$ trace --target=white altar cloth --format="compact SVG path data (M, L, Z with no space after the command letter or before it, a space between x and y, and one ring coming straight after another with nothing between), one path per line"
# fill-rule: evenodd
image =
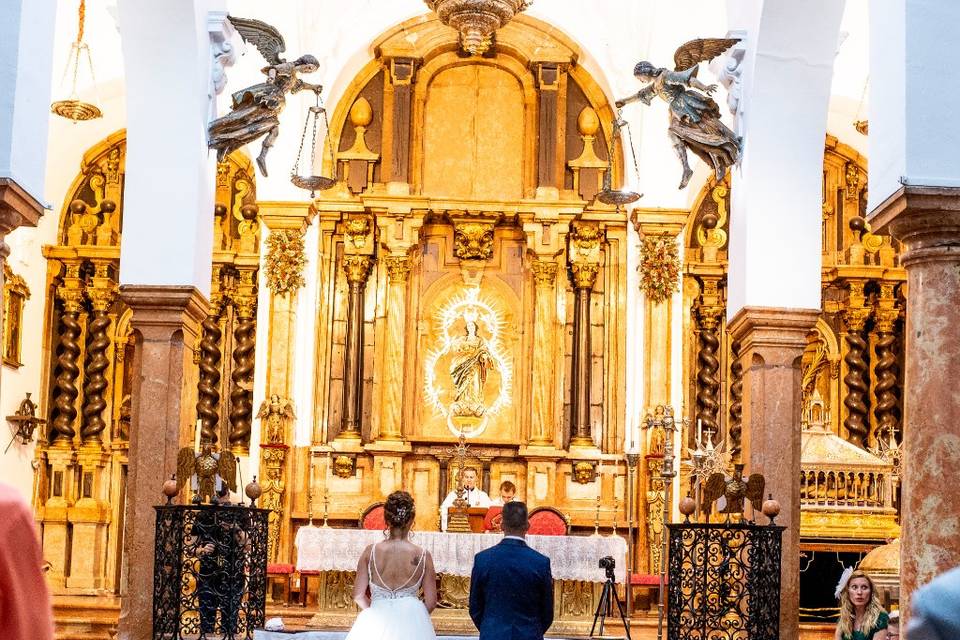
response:
M526 536L529 546L550 558L554 580L571 580L601 582L605 581L605 571L597 566L599 559L610 555L616 560L615 577L617 582L624 583L627 545L621 536ZM295 541L297 549L297 569L301 571L355 571L359 557L366 546L384 539L383 531L354 529L341 529L305 526L299 529ZM412 532L411 541L431 552L437 572L449 575L470 576L475 554L500 542L503 534L492 534L435 532Z

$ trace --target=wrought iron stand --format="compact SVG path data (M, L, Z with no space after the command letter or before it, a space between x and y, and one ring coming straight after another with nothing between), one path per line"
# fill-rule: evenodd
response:
M156 507L156 538L154 568L153 640L252 640L254 629L263 627L265 620L266 575L269 510L237 506L195 505L165 505Z
M714 640L779 640L781 552L783 526L746 523L707 524L687 522L669 525L669 576L667 618L667 640L679 640L689 638L710 638Z

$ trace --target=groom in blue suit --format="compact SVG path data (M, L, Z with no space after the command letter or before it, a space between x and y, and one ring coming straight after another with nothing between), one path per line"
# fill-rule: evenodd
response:
M541 640L553 621L553 583L549 558L528 547L524 539L529 526L527 507L523 502L513 501L503 506L502 517L503 540L498 544L475 555L471 579L469 606L470 615L480 634L480 640Z

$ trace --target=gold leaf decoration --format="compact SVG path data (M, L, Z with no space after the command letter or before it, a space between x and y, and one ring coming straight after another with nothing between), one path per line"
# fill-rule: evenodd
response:
M302 233L294 230L273 230L267 240L267 253L265 257L265 264L267 287L277 295L285 295L303 286L305 282L303 275L306 261L304 255L305 247Z
M660 303L666 300L675 292L679 290L681 264L675 238L667 233L663 235L649 235L644 238L642 243L639 269L640 277L640 287L648 299L655 303Z

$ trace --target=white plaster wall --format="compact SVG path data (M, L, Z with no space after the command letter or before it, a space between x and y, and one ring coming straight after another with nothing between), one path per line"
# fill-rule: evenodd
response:
M744 147L741 165L733 170L731 218L728 317L732 317L746 306L801 308L820 308L821 217L823 148L833 64L844 3L836 0L812 0L806 3L766 2L758 16L744 12L745 28L750 32L750 46L744 61Z
M5 0L0 9L0 177L11 177L38 201L43 201L45 159L47 136L47 116L50 100L50 87L48 76L53 54L52 44L56 4L54 0Z
M960 71L951 61L956 51L957 27L960 22L960 3L923 0L875 0L870 16L870 61L873 72L871 83L870 150L871 164L869 208L873 209L904 184L936 186L960 186L960 156L956 153L960 138L960 127L954 126Z
M120 284L159 285L192 285L206 296L210 291L215 154L207 150L206 128L209 113L208 90L210 85L211 59L207 22L208 11L222 8L216 0L122 0L119 5L127 98L127 145L124 203L124 227L121 242Z

